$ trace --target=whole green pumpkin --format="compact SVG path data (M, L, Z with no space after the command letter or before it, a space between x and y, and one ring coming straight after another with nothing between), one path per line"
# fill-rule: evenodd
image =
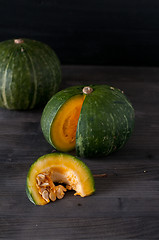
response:
M45 104L50 98L54 93L58 91L61 80L61 73L60 64L58 58L54 52L50 47L45 44L41 42L29 39L17 39L4 41L0 43L0 106L9 109L16 109L18 110L31 109L38 105Z

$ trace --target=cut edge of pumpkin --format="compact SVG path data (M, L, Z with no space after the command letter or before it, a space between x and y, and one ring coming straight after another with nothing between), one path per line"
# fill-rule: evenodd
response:
M81 111L84 100L86 96L85 94L80 94L72 97L68 100L62 106L57 113L54 119L52 124L50 133L52 142L56 149L60 151L67 152L72 150L75 149L76 141L76 132L77 126Z

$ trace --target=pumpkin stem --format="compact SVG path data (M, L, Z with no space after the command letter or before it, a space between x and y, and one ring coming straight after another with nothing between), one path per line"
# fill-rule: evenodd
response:
M20 44L24 43L24 40L22 39L14 39L14 43L16 44Z
M91 94L89 93L93 92L93 88L92 88L88 86L87 86L85 87L84 87L82 91L83 91L84 94Z

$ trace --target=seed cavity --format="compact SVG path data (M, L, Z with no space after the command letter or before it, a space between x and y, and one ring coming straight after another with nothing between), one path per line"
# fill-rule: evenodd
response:
M46 202L50 202L50 200L54 202L57 199L62 199L64 196L66 191L68 190L72 190L72 188L71 186L67 184L66 187L66 188L62 185L57 185L56 187L51 178L51 174L53 173L49 173L45 172L47 173L41 173L37 175L36 180L36 184L39 193Z

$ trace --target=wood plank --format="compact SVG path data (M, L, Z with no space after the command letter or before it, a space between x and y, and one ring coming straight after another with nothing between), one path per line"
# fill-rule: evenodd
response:
M88 198L82 198L78 196L73 196L73 190L67 193L63 200L59 200L42 207L34 206L27 198L25 191L25 186L27 173L31 164L40 156L53 151L53 149L45 140L41 131L40 124L40 119L43 108L29 111L9 111L4 109L0 109L0 160L1 164L0 171L0 197L1 201L0 208L0 239L49 239L116 239L134 239L138 240L155 239L159 238L159 169L159 150L158 146L159 138L159 113L158 109L159 99L159 87L158 83L159 73L159 68L147 68L103 67L89 66L85 67L81 66L63 66L63 85L61 85L61 89L69 86L83 84L89 85L90 83L107 84L123 89L135 108L136 116L134 133L123 149L105 158L87 159L82 159L90 168L94 174L107 173L107 178L95 178L96 193ZM75 156L75 151L71 153Z
M61 218L54 218L54 216L47 216L47 220L42 217L38 218L34 216L35 213L30 215L30 217L16 216L14 218L9 218L4 222L2 217L3 227L1 230L2 237L7 235L9 239L14 239L18 240L25 239L40 239L38 240L47 239L45 240L54 239L60 240L65 239L65 240L74 239L110 239L114 240L121 239L131 239L136 240L143 239L147 240L152 239L158 239L159 237L158 231L159 219L154 217L123 218L112 218L114 217L106 218L88 218L65 218L65 221L62 221ZM11 225L13 230L8 230L8 225ZM125 232L128 234L125 236ZM49 230L52 229L52 231Z

